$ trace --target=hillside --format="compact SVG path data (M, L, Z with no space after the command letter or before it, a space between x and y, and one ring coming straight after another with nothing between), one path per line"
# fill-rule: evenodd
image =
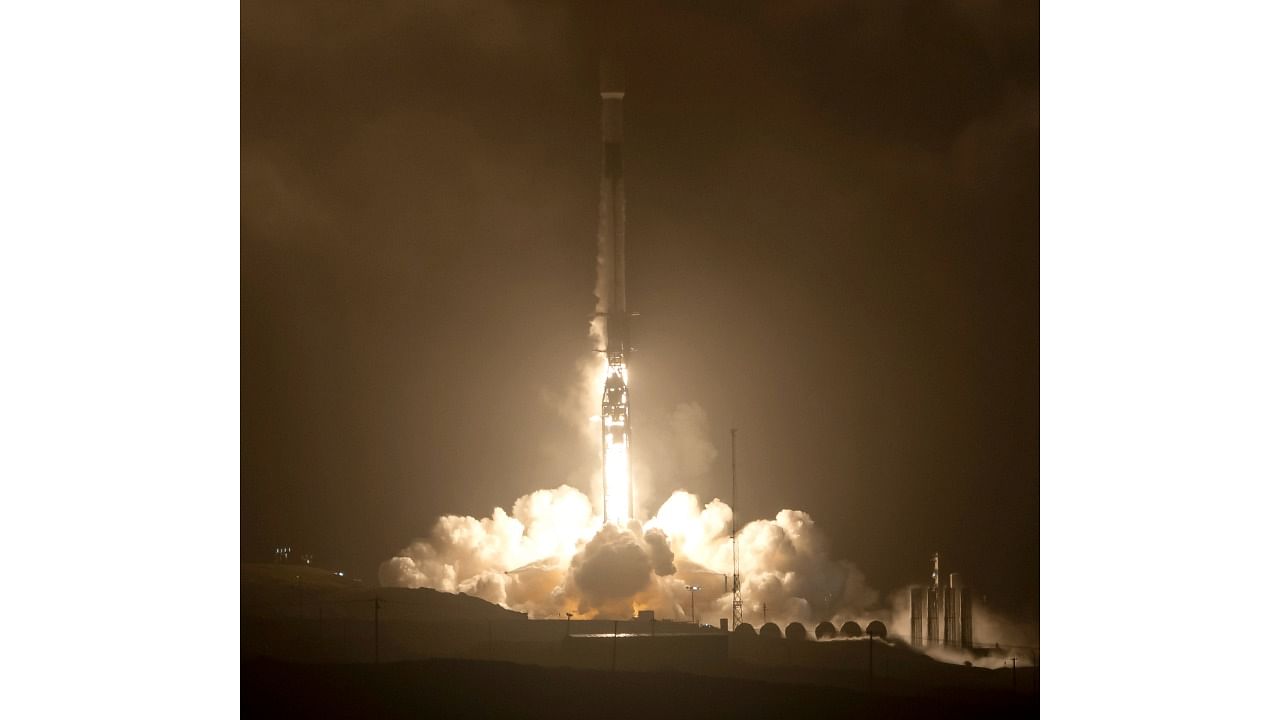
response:
M480 622L523 620L527 616L468 595L447 593L425 588L417 589L368 587L323 568L291 564L247 564L241 565L241 616L276 617L364 617L370 614L375 598L381 600L382 619Z

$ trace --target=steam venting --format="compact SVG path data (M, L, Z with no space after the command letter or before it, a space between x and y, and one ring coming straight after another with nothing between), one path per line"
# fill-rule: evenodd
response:
M383 586L420 587L472 595L537 618L561 617L568 611L579 617L629 618L644 609L663 619L691 620L688 585L698 585L697 616L712 619L731 616L733 560L730 534L731 508L719 497L706 502L684 489L670 493L647 519L607 520L602 497L593 498L568 484L523 495L508 508L495 508L488 517L448 515L437 518L426 536L415 540L379 567L379 581ZM772 622L866 619L878 609L879 593L867 586L863 575L852 563L830 557L827 542L809 513L786 508L771 518L738 524L742 594L746 600L743 620L759 625L765 613ZM649 487L662 478L706 479L717 452L709 439L705 411L695 403L681 403L654 428L655 441L676 450L666 456L672 463L656 470L640 466L637 475ZM586 440L599 430L599 418L585 418L606 367L586 362L573 398L555 401L567 418L576 417ZM595 488L603 467L594 462Z
M379 567L381 585L466 593L539 619L562 617L570 611L575 617L625 619L649 609L660 619L691 621L688 585L698 585L696 615L710 622L731 617L733 560L730 534L731 506L717 497L705 502L685 489L670 493L648 518L606 523L601 497L593 498L568 484L523 495L508 508L494 508L488 517L448 515L437 518L426 536L415 540ZM737 523L744 622L760 628L766 620L781 627L796 621L810 628L823 621L840 628L851 621L865 628L873 619L886 619L890 636L911 638L908 588L881 597L852 562L831 557L827 540L812 517L802 510L782 509L772 517ZM707 479L716 455L704 410L695 403L681 403L647 436L676 451L664 456L673 463L657 469L638 467L641 489L666 478ZM580 423L584 451L598 436L598 419L587 419L605 364L584 363L575 398L555 400L564 415ZM975 602L972 633L984 643L1036 644L1034 632L1003 619ZM960 649L939 646L922 649L939 660L958 662L972 658ZM598 461L593 466L597 488L601 469Z
M560 617L567 611L583 617L629 618L641 610L653 610L659 618L689 620L689 583L701 587L697 603L700 618L730 616L732 561L729 532L730 506L716 498L705 504L685 490L673 493L647 522L607 523L594 513L588 496L566 485L523 496L507 511L498 507L486 519L451 515L438 518L429 536L415 541L381 566L378 578L383 585L432 588L443 591L467 593L538 618ZM809 515L801 510L781 510L774 518L749 522L740 531L742 592L748 599L747 618L767 607L768 619L779 622L861 618L874 609L879 597L852 563L830 558L825 540Z

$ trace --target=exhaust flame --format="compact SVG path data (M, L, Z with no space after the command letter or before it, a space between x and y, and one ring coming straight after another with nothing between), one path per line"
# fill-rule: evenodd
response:
M632 517L632 503L630 444L630 422L628 400L627 368L624 362L611 354L602 396L601 420L603 463L602 473L604 516L607 523L625 525Z
M625 443L615 444L607 442L605 450L604 470L606 521L614 524L625 525L630 519L628 509L630 494L630 469L629 448Z

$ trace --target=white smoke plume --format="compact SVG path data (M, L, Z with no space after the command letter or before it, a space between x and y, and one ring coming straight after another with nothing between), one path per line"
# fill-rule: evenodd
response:
M694 494L675 491L650 520L623 527L603 524L584 494L566 485L552 490L540 490L517 500L509 513L498 507L485 519L449 515L439 518L428 536L412 543L380 567L379 579L383 585L427 588L471 594L539 618L570 612L586 617L632 617L637 610L652 609L662 618L688 619L686 584L700 585L699 617L728 617L732 598L726 587L732 574L729 506L717 499L703 505ZM752 521L739 531L741 575L748 616L767 603L770 619L781 622L860 618L877 603L878 593L866 586L863 576L851 563L830 559L823 537L807 513L783 509L774 519Z
M656 446L652 468L640 463L636 470L638 508L643 509L663 501L646 521L633 520L625 527L604 524L589 496L567 484L521 496L509 510L495 508L489 517L440 516L426 536L414 541L379 567L380 584L466 593L539 618L561 617L568 611L580 617L631 618L638 610L653 610L660 619L689 620L689 585L698 585L697 615L709 623L731 615L732 552L729 505L717 498L704 503L693 493L680 490L665 498L646 495L652 486L704 482L716 457L706 413L697 403L683 403L661 418L666 422L652 427L646 437ZM738 530L740 566L745 621L760 626L765 606L769 620L783 626L796 620L811 628L819 622L886 620L892 635L909 638L908 595L904 587L883 601L852 562L832 558L825 538L808 513L784 508L772 518L749 521ZM604 359L595 355L581 363L574 394L552 399L563 416L578 428L582 468L569 481L599 493L599 418L587 419L597 411ZM975 639L987 644L1039 645L1023 628L1000 618L978 603L974 615ZM928 652L943 661L1001 662L997 657L975 658L958 651L936 648Z

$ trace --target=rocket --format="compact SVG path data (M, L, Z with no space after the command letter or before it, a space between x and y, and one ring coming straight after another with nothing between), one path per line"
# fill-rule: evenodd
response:
M605 274L607 290L605 304L607 349L610 365L625 365L625 356L628 350L627 335L625 236L625 192L622 151L624 86L620 67L607 59L601 62L600 79L600 92L602 103L602 135L603 149L599 212L599 230L601 269Z
M625 193L622 150L624 85L620 66L606 58L600 65L600 86L603 154L600 188L598 239L600 267L605 291L602 295L607 372L601 407L604 515L606 522L624 523L632 517L631 464L630 460L631 426L629 412L627 356L630 349L628 334L629 317L626 303L625 216Z

